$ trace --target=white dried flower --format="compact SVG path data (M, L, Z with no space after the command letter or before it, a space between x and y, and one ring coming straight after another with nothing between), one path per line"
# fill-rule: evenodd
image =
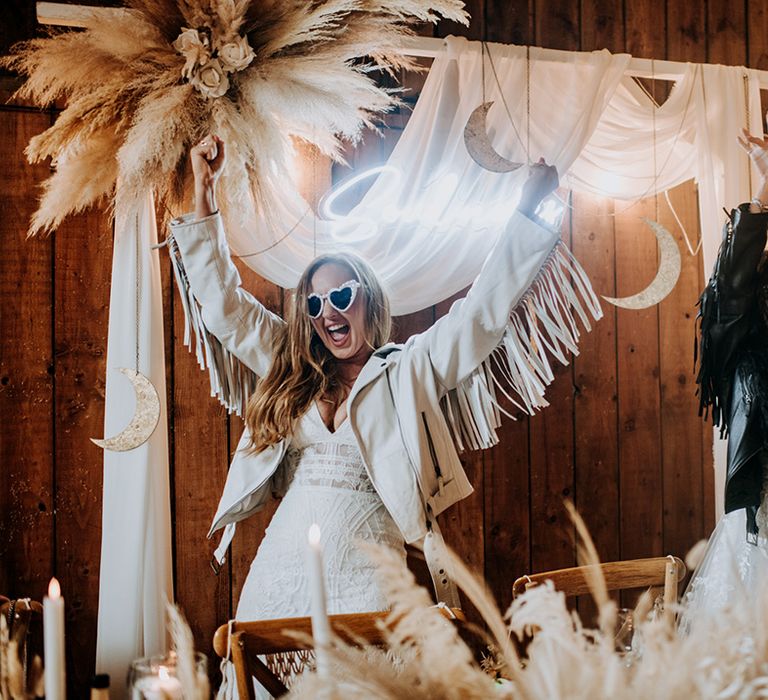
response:
M693 571L701 564L706 553L708 542L705 538L697 542L688 552L685 557L685 563L689 570Z
M210 60L209 41L208 37L204 35L201 36L197 29L187 28L182 28L182 31L172 45L175 49L185 57L185 64L181 71L184 78L191 79L198 67L204 65Z
M215 98L220 97L226 93L229 88L229 80L224 69L221 65L219 59L214 58L209 60L203 65L198 68L190 80L191 84L205 96L209 98Z
M255 54L248 41L245 36L237 36L234 40L223 45L218 50L218 57L224 69L229 72L233 72L242 70L248 66L255 58Z

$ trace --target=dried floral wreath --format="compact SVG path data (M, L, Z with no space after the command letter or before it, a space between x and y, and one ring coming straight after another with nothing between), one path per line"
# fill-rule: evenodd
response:
M189 178L188 149L206 134L215 131L228 143L228 163L220 191L223 206L234 207L252 197L258 210L266 213L289 173L293 136L311 142L321 153L339 159L342 139L355 139L364 127L396 103L396 95L372 81L371 69L395 70L412 64L401 50L414 22L437 22L441 17L467 24L468 17L460 0L126 0L126 7L107 23L92 15L83 31L68 31L18 44L0 63L28 77L16 95L45 106L63 98L67 106L51 128L31 140L26 152L32 163L52 156L57 169L44 185L40 205L31 222L30 234L52 231L66 217L105 197L112 200L119 179L121 196L134 197L151 190L167 210L179 210Z

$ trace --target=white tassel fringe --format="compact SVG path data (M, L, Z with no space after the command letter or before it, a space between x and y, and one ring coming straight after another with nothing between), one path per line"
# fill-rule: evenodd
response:
M544 390L555 379L549 355L564 365L568 364L570 353L577 355L580 332L577 317L586 331L591 330L590 315L595 321L603 317L599 302L584 271L565 245L560 241L553 249L530 287L513 310L505 332L498 346L476 370L443 398L442 409L459 451L487 448L499 443L496 430L500 425L501 413L514 420L513 415L502 407L497 397L497 391L513 406L530 415L548 405ZM257 376L228 351L205 327L199 305L192 294L178 248L173 238L169 236L168 245L185 318L184 344L192 349L191 329L195 337L195 354L201 369L208 369L212 392L229 411L243 417L248 399L256 387Z
M195 355L201 369L208 369L211 388L211 396L217 397L229 412L244 418L248 399L255 389L257 380L255 373L224 348L218 339L208 331L203 321L200 305L193 296L179 250L174 238L170 236L167 241L177 287L181 300L185 318L184 345L192 350L191 330L195 332Z
M502 407L497 398L498 391L514 406L530 415L548 405L544 395L546 387L553 381L554 375L548 354L567 366L570 352L577 356L580 333L577 317L586 331L591 331L590 316L595 320L602 318L602 310L585 272L563 243L558 241L534 281L513 310L504 335L498 346L476 370L443 398L442 408L456 444L460 451L488 448L498 443L497 429L500 425L501 413L514 420L513 415Z

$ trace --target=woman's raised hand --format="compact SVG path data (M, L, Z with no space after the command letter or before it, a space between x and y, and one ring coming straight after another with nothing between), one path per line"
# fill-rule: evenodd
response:
M764 180L768 178L768 138L759 138L751 135L747 129L742 129L742 135L738 139L740 145L747 153Z
M518 211L530 218L534 215L536 209L542 200L556 189L559 183L559 177L555 166L547 164L543 156L538 162L530 166L528 180L524 183Z
M226 160L226 151L224 141L216 135L208 135L191 149L190 156L194 178L195 194L195 215L197 219L203 218L212 214L217 210L215 195L216 184L223 171Z
M768 138L760 138L753 136L746 129L742 129L742 136L738 138L739 144L748 154L761 176L762 181L756 197L757 202L753 202L753 206L765 211L766 205L768 205Z

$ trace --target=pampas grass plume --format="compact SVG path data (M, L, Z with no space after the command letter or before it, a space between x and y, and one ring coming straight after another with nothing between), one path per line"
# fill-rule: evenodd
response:
M693 622L687 634L673 632L663 617L654 618L651 594L642 595L634 612L636 645L628 656L615 648L614 631L602 617L599 629L584 628L577 614L568 611L564 596L549 582L529 589L515 600L507 612L508 626L499 628L499 613L492 600L485 600L485 587L453 554L451 564L456 581L478 609L492 634L494 647L510 634L533 633L524 661L511 654L505 670L512 683L498 687L467 657L469 653L450 625L445 624L430 603L427 592L417 587L401 556L377 547L368 549L378 566L384 592L391 602L386 649L358 649L337 641L332 650L331 683L311 673L300 677L289 698L314 698L330 692L334 698L412 698L416 699L508 697L517 700L676 700L724 698L742 700L768 696L768 590L759 591L753 599L737 595L720 609L702 612ZM579 559L594 567L591 588L601 610L613 608L600 574L596 554L583 522L570 507L581 539ZM736 567L731 575L738 581L739 573Z
M447 19L467 23L468 17L460 0L260 0L127 0L127 8L117 11L107 23L93 15L83 31L65 31L18 44L0 64L27 77L16 96L46 106L63 99L67 105L52 127L33 139L26 152L32 162L51 157L62 166L44 185L44 194L30 226L30 235L55 229L65 217L116 193L130 200L151 191L165 212L181 213L190 176L188 149L209 133L220 134L240 157L229 159L219 192L226 218L243 209L239 204L253 198L258 215L271 217L271 202L278 201L290 177L291 137L302 137L329 157L340 159L343 140L355 140L363 127L374 127L379 117L399 104L393 92L374 83L371 68L393 72L413 64L401 51L414 22ZM229 89L224 95L209 99L181 77L185 59L172 45L184 28L200 29L215 46L244 37L256 56L248 65L229 74Z
M169 603L166 607L169 629L176 658L177 677L182 687L183 697L188 700L206 700L209 696L209 685L207 676L204 671L198 674L195 652L193 635L183 615L177 606Z
M703 560L708 544L707 540L701 539L687 552L685 559L685 563L688 570L692 571L696 570Z
M42 663L40 657L35 655L32 660L31 665L25 678L25 669L19 658L18 642L10 639L8 625L4 616L0 616L0 699L5 700L30 700L44 695L44 679Z

